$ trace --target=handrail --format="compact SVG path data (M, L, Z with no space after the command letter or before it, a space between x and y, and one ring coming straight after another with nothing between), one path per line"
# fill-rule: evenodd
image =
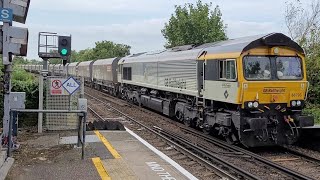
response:
M83 118L79 118L78 135L78 142L77 144L79 148L80 144L82 145L82 151L81 158L84 159L85 150L85 146L86 126L86 121L87 113L86 111L78 110L49 110L29 109L11 109L10 111L9 130L8 139L8 143L7 156L10 157L11 157L11 149L12 143L11 139L12 135L12 129L14 116L17 116L19 112L20 113L76 113ZM81 128L82 129L82 135L81 133Z

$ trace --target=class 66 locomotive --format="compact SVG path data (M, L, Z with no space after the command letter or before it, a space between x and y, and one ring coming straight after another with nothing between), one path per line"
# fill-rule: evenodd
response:
M280 33L274 33L265 35L254 36L195 46L186 46L176 47L166 51L140 54L124 58L119 61L119 80L121 84L121 93L126 99L174 118L190 126L201 129L206 133L214 134L223 137L230 143L240 143L248 147L266 146L292 144L298 140L301 127L314 126L314 119L310 116L302 115L302 110L307 96L308 84L306 77L305 56L302 48L288 37Z
M69 75L76 76L84 76L87 85L127 100L143 107L148 108L195 128L200 129L206 133L225 138L230 143L240 143L247 147L267 146L291 144L299 139L301 128L315 125L312 116L304 115L302 111L305 105L309 85L306 76L305 54L302 48L288 37L280 33L273 33L269 34L253 36L199 45L189 45L176 47L162 51L135 54L124 57L113 58L109 59L67 64Z

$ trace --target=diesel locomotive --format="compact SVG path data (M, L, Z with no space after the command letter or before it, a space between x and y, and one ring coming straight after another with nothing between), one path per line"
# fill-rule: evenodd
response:
M301 112L304 107L309 85L306 76L305 54L303 49L295 42L283 34L279 33L253 36L199 45L187 45L160 51L140 53L122 57L68 64L67 67L69 76L85 76L86 84L97 89L107 91L111 94L156 111L166 116L171 117L191 127L202 129L205 133L209 133L223 137L230 143L240 143L248 147L267 146L291 144L298 140L301 127L314 126L314 120L312 116L305 115ZM52 73L61 72L62 65L52 69Z

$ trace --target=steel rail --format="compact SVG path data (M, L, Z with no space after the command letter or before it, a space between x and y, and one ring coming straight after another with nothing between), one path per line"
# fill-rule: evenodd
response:
M198 146L193 144L177 134L164 130L160 130L162 134L163 134L174 140L179 142L179 144L183 144L183 145L193 149L193 151L195 151L199 154L205 158L208 158L215 162L215 163L222 164L227 168L234 172L236 172L240 174L244 179L261 179L256 176L230 163L219 157L215 154L204 149Z
M198 162L200 162L210 169L213 169L216 174L221 177L225 177L229 179L235 180L240 178L235 177L222 169L214 165L210 162L198 156L198 155L179 144L162 134L158 132L143 124L126 114L99 99L87 93L85 93L85 95L91 98L100 102L109 108L113 109L115 111L120 114L124 116L133 122L139 125L156 135L184 153L190 156ZM245 178L250 179L260 179L253 175L246 172L242 172L236 167L235 169L236 173L237 173ZM225 166L226 166L225 160L220 163ZM236 168L237 169L239 170L237 172ZM170 137L173 138L175 137Z
M94 110L89 106L88 105L88 109L98 118L103 121L105 121L105 119L101 116Z
M220 147L227 148L225 149L231 150L235 152L241 152L267 165L280 171L293 178L298 179L308 180L312 180L313 178L310 177L285 167L271 161L261 156L249 151L237 146L231 145L216 138L212 137L208 135L205 135L189 128L185 127L180 127L182 130L196 136L201 138Z
M285 151L296 156L301 157L312 163L316 163L316 164L320 165L320 159L316 158L313 157L308 155L295 150L289 148L284 146L280 146L280 148L281 148Z

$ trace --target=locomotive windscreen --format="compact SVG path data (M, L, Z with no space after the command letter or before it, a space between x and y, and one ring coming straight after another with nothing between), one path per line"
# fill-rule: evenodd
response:
M267 56L245 56L243 60L244 60L244 75L247 80L299 80L303 78L302 67L301 59L298 57L285 57L277 56L279 57Z

